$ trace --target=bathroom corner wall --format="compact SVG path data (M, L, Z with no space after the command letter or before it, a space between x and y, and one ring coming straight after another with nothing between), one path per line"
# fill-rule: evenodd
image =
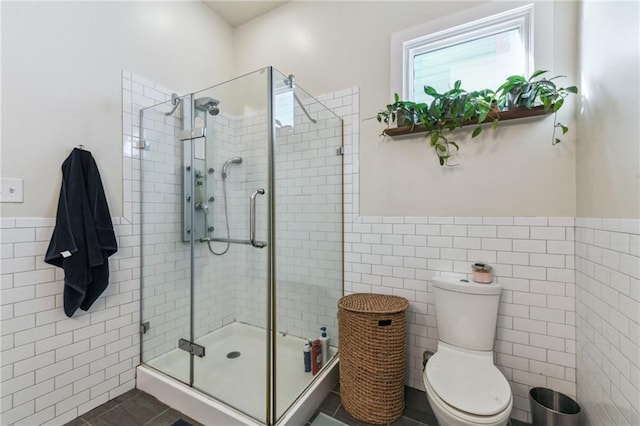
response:
M362 100L360 130L361 201L362 213L377 216L456 216L575 216L575 97L568 99L558 118L571 129L560 144L551 147L553 119L549 117L501 124L496 132L484 132L476 139L469 139L470 133L455 134L461 144L459 167L440 168L434 153L420 134L398 138L380 138L382 126L372 117L392 99L396 88L391 85L391 71L396 65L390 51L391 34L428 22L435 31L458 25L531 3L522 1L408 1L401 4L389 1L340 2L292 1L234 29L236 71L242 74L266 63L295 74L314 93L327 93L346 87L359 86ZM568 75L561 84L576 84L578 76L575 61L576 2L535 1L535 68L551 70L552 75Z
M578 142L576 146L576 174L577 216L587 218L640 218L640 120L640 104L638 95L640 91L640 27L640 3L633 1L621 1L605 2L582 0L580 6L579 52L581 73L578 124ZM611 32L611 25L614 21L616 30Z
M1 261L2 356L1 363L2 397L0 409L3 425L61 425L135 387L135 366L139 364L140 344L139 324L140 318L140 177L139 150L132 148L138 134L138 110L169 98L169 90L126 72L122 72L122 110L123 120L122 153L124 217L113 217L119 251L109 259L110 285L88 312L78 310L71 319L63 313L63 271L43 262L55 223L55 218L20 218L4 217L0 219ZM104 169L100 157L94 153L100 172Z
M576 294L578 330L577 337L578 346L577 353L578 400L585 412L585 425L640 425L640 303L640 220L576 218Z
M578 118L578 140L576 153L577 187L576 254L577 356L578 401L584 410L586 425L640 425L640 144L638 136L640 132L640 105L638 101L640 65L640 4L636 2L602 2L580 1L579 55L581 101ZM610 31L613 22L616 30Z
M100 159L103 182L113 215L124 216L120 140L121 122L120 71L126 69L148 77L181 93L233 77L233 28L200 1L174 2L139 2L133 1L111 2L38 2L2 1L0 5L2 9L1 41L2 67L2 177L24 178L25 203L2 204L3 216L8 217L52 217L56 213L59 166L72 146L82 143ZM35 154L25 156L25 147Z
M127 74L128 86L122 86L121 69L133 69L182 91L228 79L232 74L232 28L200 2L169 2L165 3L117 2L72 3L56 2L2 2L2 177L24 177L26 201L22 204L2 204L0 286L2 320L0 413L2 425L60 425L135 387L135 366L139 363L140 249L139 172L131 145L131 135L138 135L132 105L147 106L166 99L167 90ZM60 184L60 164L76 144L82 144L93 153L101 173L116 230L119 252L110 259L111 278L109 287L87 313L80 311L68 319L62 311L63 272L42 262L51 235ZM201 52L194 63L194 51ZM31 100L38 99L36 110Z
M495 281L503 286L500 304L495 347L496 364L510 383L514 398L513 418L531 422L528 392L534 386L548 387L576 397L576 332L574 268L574 217L457 217L359 216L358 130L348 141L345 174L345 293L368 292L399 295L410 301L407 317L408 341L407 385L424 391L422 372L422 353L426 350L435 351L437 347L437 334L432 286L433 279L438 276L470 278L470 264L478 260L494 265ZM355 115L353 123L357 124L358 119Z

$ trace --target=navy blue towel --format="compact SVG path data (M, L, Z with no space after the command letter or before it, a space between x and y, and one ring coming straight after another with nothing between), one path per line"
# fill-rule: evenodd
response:
M75 148L62 165L62 185L59 198L55 228L45 256L45 262L63 269L65 274L64 283L64 312L70 318L79 307L86 311L108 286L109 272L108 257L117 252L117 245L114 230L101 179L95 161L90 152Z

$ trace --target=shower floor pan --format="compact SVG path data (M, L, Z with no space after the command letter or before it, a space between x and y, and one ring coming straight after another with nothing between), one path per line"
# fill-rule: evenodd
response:
M155 396L160 400L205 424L211 424L214 415L224 415L220 419L221 424L261 424L245 416L257 419L264 419L266 407L266 333L264 329L241 323L232 323L219 330L197 339L196 343L205 347L205 358L194 357L194 390L164 374L188 383L189 373L189 356L187 352L176 349L147 363L153 370L143 365L138 367L137 387ZM279 335L277 339L276 388L276 402L277 416L281 417L285 411L295 401L294 405L279 424L294 424L294 419L304 424L338 381L337 356L319 374L319 379L302 395L312 379L311 373L303 372L303 349L305 340L296 337ZM209 395L219 401L208 399L197 390ZM333 355L337 351L331 348ZM215 407L219 412L212 412ZM153 369L166 373L161 374Z

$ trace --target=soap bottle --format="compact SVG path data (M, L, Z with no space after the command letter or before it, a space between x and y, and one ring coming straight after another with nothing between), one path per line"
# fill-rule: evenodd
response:
M312 368L311 367L311 343L309 340L304 346L303 352L304 366L304 371L307 372L311 372Z
M327 334L327 328L328 327L324 326L320 328L321 330L321 335L319 339L321 344L322 356L322 365L326 365L327 362L330 356L329 351L329 338Z
M317 339L313 341L311 349L311 360L312 374L315 376L322 366L322 352L320 340Z

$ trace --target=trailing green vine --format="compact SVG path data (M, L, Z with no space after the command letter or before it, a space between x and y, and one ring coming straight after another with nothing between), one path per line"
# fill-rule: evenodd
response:
M473 139L482 133L482 124L492 120L491 127L494 131L499 121L499 112L516 108L532 108L541 104L546 112L552 108L554 113L554 132L552 138L552 144L560 143L560 139L556 137L556 130L561 129L563 135L568 131L568 127L557 121L557 113L562 106L566 97L571 94L578 94L577 86L559 87L552 81L562 76L558 76L548 79L539 77L548 71L537 70L528 79L523 76L511 76L496 90L486 89L468 92L462 88L462 81L456 81L452 89L442 93L430 86L424 86L424 92L432 99L430 103L418 103L400 100L399 95L394 94L394 101L376 115L377 120L390 127L393 122L398 126L423 126L426 135L438 158L440 165L451 165L448 160L460 149L458 144L450 138L451 132L476 120L477 124L472 133Z

